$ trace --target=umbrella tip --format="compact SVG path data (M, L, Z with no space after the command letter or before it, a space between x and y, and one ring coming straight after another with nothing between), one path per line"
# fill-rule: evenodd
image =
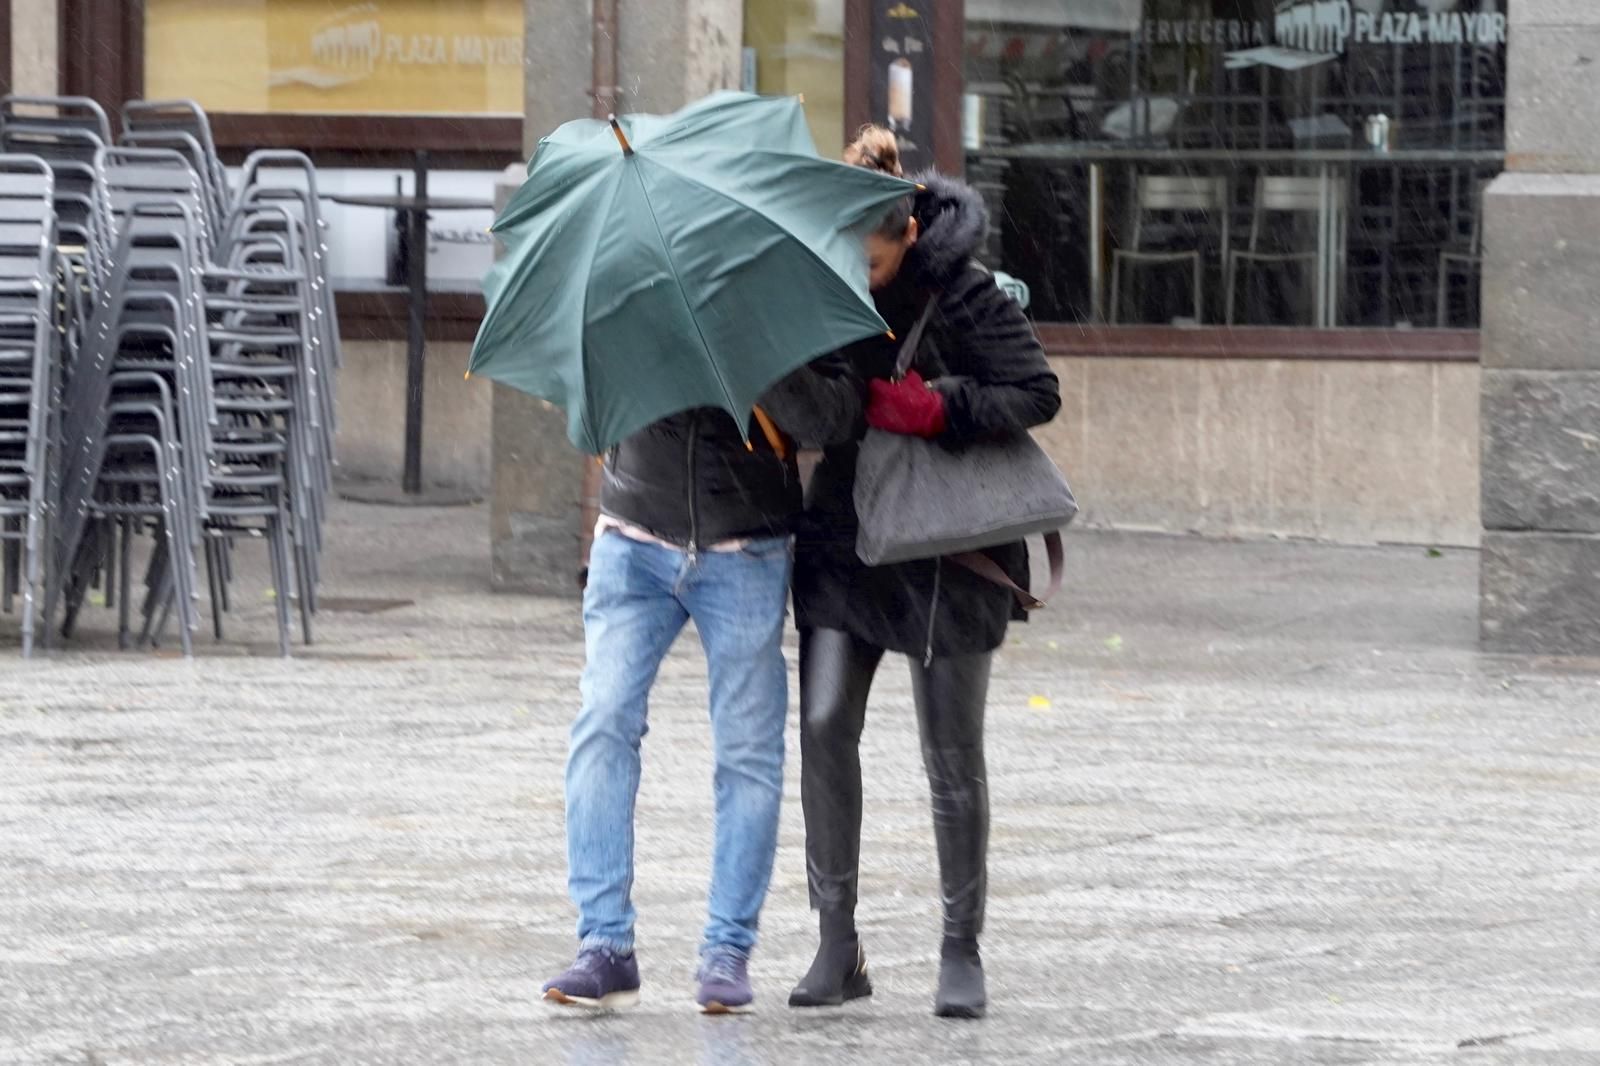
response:
M464 380L470 380L471 376L470 370L464 374Z
M799 104L803 106L805 103L805 95L802 91L802 93L797 94L797 100Z
M897 339L896 335L892 329L886 331L886 335L888 339L892 341Z
M632 156L634 152L615 114L609 114L608 121L614 134L626 156Z

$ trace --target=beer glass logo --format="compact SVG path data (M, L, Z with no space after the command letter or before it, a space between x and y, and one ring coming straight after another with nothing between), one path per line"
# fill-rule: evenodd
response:
M911 130L913 99L913 67L908 59L901 57L890 63L888 70L888 125L894 131L903 133Z
M361 76L373 74L381 54L383 37L376 4L368 3L345 9L313 31L311 37L311 50L314 61L322 67L334 69L347 75Z
M1280 46L1307 52L1343 54L1354 29L1354 16L1350 0L1282 0L1276 10L1274 29L1275 39Z

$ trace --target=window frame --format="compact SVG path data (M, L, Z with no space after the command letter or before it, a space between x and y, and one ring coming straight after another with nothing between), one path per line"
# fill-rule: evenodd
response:
M10 0L0 0L0 28L3 28L5 45L0 50L0 96L15 92L12 82L12 56L15 46L15 38Z

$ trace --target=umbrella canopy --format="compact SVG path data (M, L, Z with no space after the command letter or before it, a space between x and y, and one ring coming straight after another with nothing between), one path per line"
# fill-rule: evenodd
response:
M529 176L493 227L508 251L485 280L488 308L474 347L469 370L551 401L567 411L569 437L577 447L594 455L656 420L693 407L721 407L744 427L759 396L782 376L818 356L887 328L872 306L862 241L890 204L916 187L910 183L817 157L798 100L722 93L670 115L570 122L542 141L529 166Z

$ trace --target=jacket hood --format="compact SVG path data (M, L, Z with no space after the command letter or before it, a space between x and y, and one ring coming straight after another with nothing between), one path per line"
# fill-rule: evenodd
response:
M966 183L929 170L912 179L925 187L915 195L913 211L920 227L920 236L911 254L916 280L923 285L943 288L954 280L977 251L988 232L988 211L980 195Z

